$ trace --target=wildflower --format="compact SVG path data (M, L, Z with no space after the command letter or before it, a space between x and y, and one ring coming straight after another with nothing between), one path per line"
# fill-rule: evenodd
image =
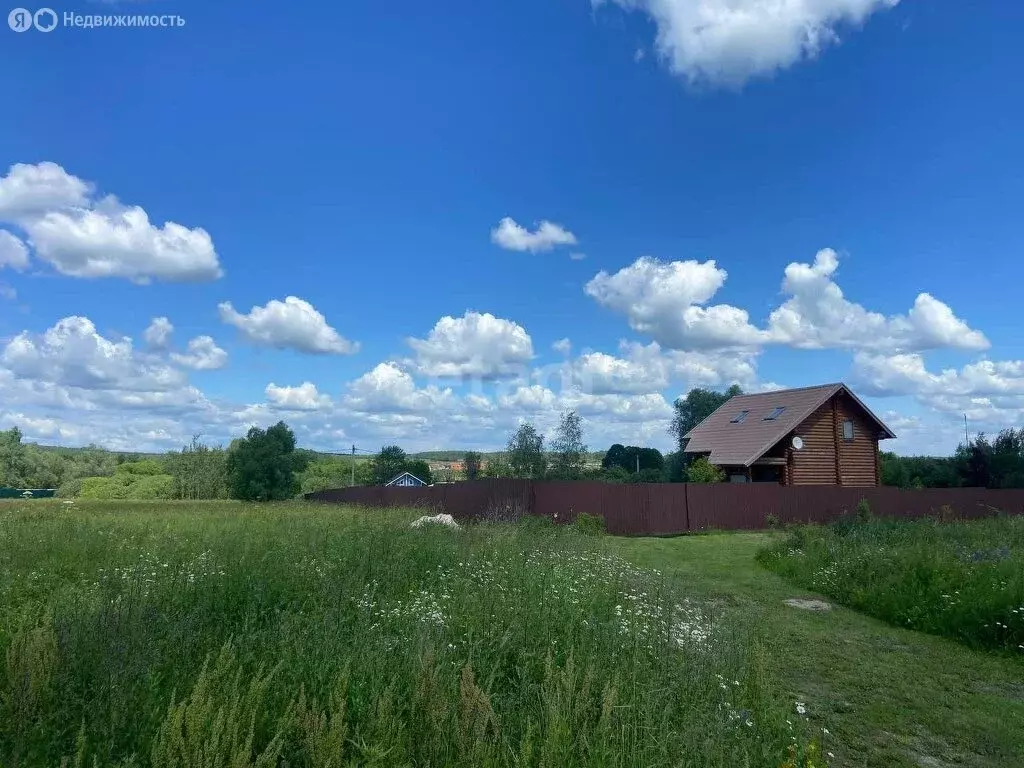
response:
M795 705L797 713L802 716L806 714L806 705L802 702L795 702Z

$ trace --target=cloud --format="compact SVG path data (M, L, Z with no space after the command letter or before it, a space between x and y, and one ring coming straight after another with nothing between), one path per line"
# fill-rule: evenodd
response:
M29 268L29 252L27 246L16 236L5 230L0 230L0 269L7 267L19 272Z
M401 369L397 363L389 361L380 364L370 371L350 383L347 394L343 400L345 407L363 413L391 413L412 412L431 413L439 409L451 406L455 399L451 389L440 389L434 386L418 388L412 376Z
M848 300L833 279L839 263L835 250L827 248L817 252L813 264L791 263L785 269L783 292L791 297L769 315L768 330L772 341L800 348L842 348L896 351L915 351L945 347L975 350L986 349L990 344L983 334L968 327L966 323L955 316L948 306L926 293L920 294L906 316L887 317Z
M781 289L787 299L770 313L766 329L753 326L746 310L723 304L705 306L725 283L728 274L713 261L662 261L646 256L613 274L602 271L586 284L585 292L603 306L626 316L630 327L653 338L665 348L696 349L760 348L769 345L783 345L803 349L844 349L895 352L948 348L979 350L989 347L987 338L955 315L950 307L927 293L919 294L908 314L887 317L848 300L833 279L839 264L837 253L829 247L818 252L812 264L793 262L786 267Z
M758 345L768 340L767 334L751 325L746 311L727 305L704 306L724 284L728 272L719 268L714 260L699 262L694 260L665 262L646 256L613 274L601 271L585 285L585 292L603 306L626 316L631 328L652 337L663 346L670 348L714 348Z
M858 385L869 394L885 396L900 395L913 395L923 398L935 396L1013 396L1021 398L1020 406L1024 408L1024 361L1000 361L982 360L966 365L959 369L951 368L935 373L928 370L921 354L880 355L860 352L854 359L853 376Z
M16 300L17 296L17 291L12 287L8 285L0 283L0 299L12 301Z
M460 377L467 376L491 378L513 375L521 371L533 356L532 340L523 327L512 321L495 317L491 314L468 311L460 318L445 316L440 319L425 339L408 338L407 342L417 355L412 365L421 375L441 377Z
M144 332L143 336L145 341L150 348L157 351L166 350L170 345L170 339L174 329L168 317L154 317Z
M656 393L676 385L680 390L695 387L718 387L736 383L749 390L755 386L757 379L753 352L716 353L712 354L692 351L663 351L655 341L647 345L624 341L620 343L619 357L602 352L589 351L565 365L569 375L563 384L584 393L597 395L614 394L637 394Z
M181 366L195 370L214 370L222 368L227 364L228 355L226 351L217 346L213 338L207 335L202 335L192 339L188 343L186 353L171 352L170 356L171 360Z
M315 385L308 381L298 386L278 386L273 383L268 384L265 390L266 397L273 406L285 410L318 410L327 408L331 406L331 400L328 395L319 393Z
M572 346L569 338L562 338L552 343L552 349L560 354L569 355L571 352Z
M20 221L37 217L55 209L86 207L94 189L92 185L72 175L66 173L62 167L52 162L42 162L37 165L17 164L11 166L6 177L0 177L0 219L8 221Z
M754 77L769 75L804 60L814 59L829 45L839 43L842 28L863 24L871 14L896 6L899 0L591 0L595 7L609 1L628 11L639 10L651 18L657 26L655 49L673 73L692 83L701 82L737 86Z
M586 254L581 252L573 252L569 254L570 260L577 261L581 261L586 259Z
M236 311L230 302L224 302L219 305L219 313L222 321L239 329L245 339L256 345L280 349L291 349L312 354L326 354L349 355L358 351L360 345L342 337L311 304L295 296L287 296L284 301L271 300L264 307L254 306L248 314L242 314Z
M577 244L577 239L575 235L560 225L546 220L541 221L536 230L532 233L509 217L504 217L491 233L491 241L501 247L508 250L523 252L544 252L549 251L559 246L569 246Z
M921 450L935 451L941 442L947 446L940 452L948 452L954 436L958 442L963 428L963 418L967 416L972 434L983 432L993 433L1024 423L1024 361L1003 361L981 360L956 368L948 368L935 372L928 369L922 355L914 353L885 355L862 352L855 356L851 379L852 385L864 394L885 397L909 396L938 416L941 421L926 423L932 434L918 434L905 445Z
M98 333L93 323L87 317L71 316L63 319L39 336L24 331L11 340L0 355L0 363L18 377L85 389L159 391L180 388L186 382L182 374L164 363L140 359L134 352L131 339L109 340Z
M17 164L11 167L7 176L0 178L0 221L15 224L24 230L37 257L65 275L86 278L118 277L141 283L157 280L172 282L196 282L217 279L223 274L212 240L204 229L187 227L168 221L162 226L153 225L143 207L122 205L113 194L97 199L94 186L68 173L59 165L47 162L36 165Z

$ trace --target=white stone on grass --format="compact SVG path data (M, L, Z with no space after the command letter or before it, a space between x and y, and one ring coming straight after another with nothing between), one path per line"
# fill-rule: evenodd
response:
M828 603L824 601L813 599L805 599L793 598L783 601L788 605L795 608L819 612L823 612L830 611L832 606Z
M453 529L460 529L459 525L451 515L446 513L442 513L434 516L423 516L412 522L410 527L419 528L428 523L438 524L446 526Z

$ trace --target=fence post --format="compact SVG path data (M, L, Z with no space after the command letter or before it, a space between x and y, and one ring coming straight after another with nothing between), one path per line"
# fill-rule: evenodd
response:
M683 495L685 518L686 533L692 532L690 521L690 515L688 493L688 483L684 483L684 493Z

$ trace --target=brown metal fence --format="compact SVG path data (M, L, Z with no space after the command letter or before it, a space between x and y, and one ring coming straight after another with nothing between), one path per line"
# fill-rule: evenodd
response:
M769 484L611 484L596 482L556 482L497 479L415 488L358 487L307 493L307 500L377 507L417 507L436 512L445 511L460 519L512 520L527 513L569 522L581 513L602 515L610 533L622 535L667 535L713 529L764 529L770 516L781 522L826 522L855 512L861 499L867 500L875 516L910 518L937 515L969 519L1000 513L1024 514L1024 490L994 490L970 488L907 490L886 487L858 488L822 486L785 487Z

